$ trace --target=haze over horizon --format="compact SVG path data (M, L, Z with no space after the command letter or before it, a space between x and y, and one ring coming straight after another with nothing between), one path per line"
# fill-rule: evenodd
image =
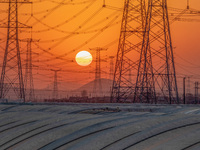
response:
M110 79L110 61L109 56L116 56L118 46L124 2L123 0L105 1L105 7L103 7L103 1L95 0L90 0L84 1L80 0L68 1L61 0L57 1L44 1L32 0L33 4L19 4L19 22L33 28L19 28L19 38L20 40L32 37L32 38L37 41L32 43L33 58L33 71L34 87L37 89L43 89L53 84L54 72L52 69L61 69L58 73L58 81L60 84L65 83L70 83L81 86L94 80L95 76L95 60L90 65L82 67L75 62L75 56L79 51L86 50L90 52L95 59L96 52L91 50L92 48L99 47L106 48L107 51L101 51L101 60L102 78ZM200 36L200 13L196 14L181 14L183 10L187 8L187 0L168 0L168 7L170 20L179 14L182 15L171 24L172 43L174 48L174 54L179 91L182 91L182 81L183 77L190 77L190 88L192 92L194 89L194 82L200 80L200 58L199 60L200 52L199 53L200 46L199 42ZM0 28L0 36L1 42L0 50L2 54L4 53L7 35L7 28ZM7 23L7 15L8 3L1 3L1 23ZM26 56L26 42L20 41L22 64L23 72L24 72ZM200 11L200 1L196 0L189 0L189 11ZM0 57L0 62L3 62L3 54ZM137 56L133 56L133 60L137 60ZM63 85L59 85L61 90L63 89ZM133 74L133 78L137 75Z

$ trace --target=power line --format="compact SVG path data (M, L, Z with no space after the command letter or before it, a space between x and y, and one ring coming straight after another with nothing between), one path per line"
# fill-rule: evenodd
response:
M40 23L49 28L41 30L35 31L31 31L34 33L38 33L45 32L51 30L55 30L63 33L67 33L67 31L58 30L57 28L58 28L66 24L75 19L80 15L87 10L93 5L96 0L94 1L93 1L88 5L81 10L77 13L68 19L63 22L56 25L52 27L44 23L39 19L36 17L35 16L35 12L33 18ZM50 10L46 11L49 12L49 11Z

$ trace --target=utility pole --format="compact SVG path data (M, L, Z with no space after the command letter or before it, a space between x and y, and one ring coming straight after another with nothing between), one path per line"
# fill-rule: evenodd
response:
M58 100L58 79L56 78L58 78L57 74L60 70L61 72L61 69L55 70L52 69L50 70L54 72L54 77L53 90L52 98L56 100L57 98Z
M186 104L186 99L185 86L185 81L186 77L184 77L183 80L183 103Z
M96 59L95 63L96 61L95 75L94 86L93 93L97 96L95 97L102 96L103 93L102 92L101 76L101 61L102 61L100 53L101 51L105 51L108 49L100 48L101 47L97 47L89 50L97 51L96 52Z
M195 104L199 103L198 102L198 88L199 90L198 84L200 83L196 82L195 83Z
M179 103L177 83L176 76L173 49L170 28L168 14L167 0L149 0L148 7L145 24L145 29L143 38L143 42L141 51L139 63L136 83L134 99L134 102L149 103L156 103L157 101L156 93L160 93L162 98L164 98L165 102L170 104L175 103ZM165 84L161 88L162 82ZM160 63L154 63L158 61Z
M189 95L190 93L190 77L188 77L188 86L187 84L188 90Z
M9 4L8 13L8 21L9 22L0 24L1 29L2 28L7 28L7 39L6 46L4 54L3 64L2 68L0 84L0 99L7 98L5 97L9 95L13 98L17 98L13 96L14 92L18 99L24 100L22 101L25 102L25 95L23 78L21 60L19 44L18 34L18 29L21 28L31 28L18 21L18 3L25 4L30 3L32 3L25 0L0 0L0 3L7 3Z

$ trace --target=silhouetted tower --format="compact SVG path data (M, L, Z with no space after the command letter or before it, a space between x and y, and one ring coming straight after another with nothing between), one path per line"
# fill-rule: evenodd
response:
M7 3L9 4L8 13L8 23L2 23L7 25L0 26L8 29L7 30L7 39L2 69L1 75L0 86L0 98L16 98L16 97L23 100L25 103L25 96L23 79L22 70L21 60L20 53L18 35L18 29L21 28L27 28L29 27L23 24L18 21L18 3L31 3L24 0L19 0L21 1L15 0L0 0L0 3ZM17 96L12 96L15 94Z
M109 76L110 74L110 79L113 80L114 68L114 56L110 56L109 59L110 57L110 73Z
M60 70L54 70L52 69L50 70L54 72L54 78L53 89L53 93L52 98L54 99L58 99L58 81L57 77L58 79L57 73L62 70L58 69Z
M188 77L188 81L187 88L188 88L187 93L190 94L190 77Z
M185 87L185 83L186 77L183 77L183 104L186 104L186 96Z
M31 44L33 41L33 39L31 38L30 38L26 40L27 44L26 60L25 62L26 62L25 74L24 78L25 92L26 100L29 101L33 101L35 100L34 85L33 81L32 66L33 66L32 63L32 51ZM34 42L35 41L37 40L34 40Z
M96 51L96 58L95 62L96 62L95 74L94 87L93 91L94 95L98 97L98 96L102 96L103 92L102 94L102 90L101 75L101 61L102 61L100 53L101 51L105 51L106 49L98 47L96 48L90 49Z
M129 75L131 70L131 74L136 76L138 67L138 61L139 59L142 42L144 31L145 22L146 14L145 0L125 0L124 7L123 16L121 25L121 29L119 41L116 61L114 74L114 78L111 95L111 102L120 102L133 101L135 85L136 78L132 78L130 81Z
M156 103L156 94L160 95L158 99L164 99L164 103L179 103L178 96L177 82L176 77L174 60L172 43L170 29L168 14L167 5L167 0L149 0L147 13L145 25L145 29L142 47L141 51L137 77L135 91L134 102L151 103Z
M199 86L198 88L199 83L197 82L195 82L195 104L199 103L198 102L198 92Z

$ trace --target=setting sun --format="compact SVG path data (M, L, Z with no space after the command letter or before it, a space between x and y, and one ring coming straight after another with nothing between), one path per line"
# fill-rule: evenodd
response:
M81 66L88 66L92 61L92 55L87 51L80 51L79 54L78 52L75 58L75 59L78 65L79 64Z

